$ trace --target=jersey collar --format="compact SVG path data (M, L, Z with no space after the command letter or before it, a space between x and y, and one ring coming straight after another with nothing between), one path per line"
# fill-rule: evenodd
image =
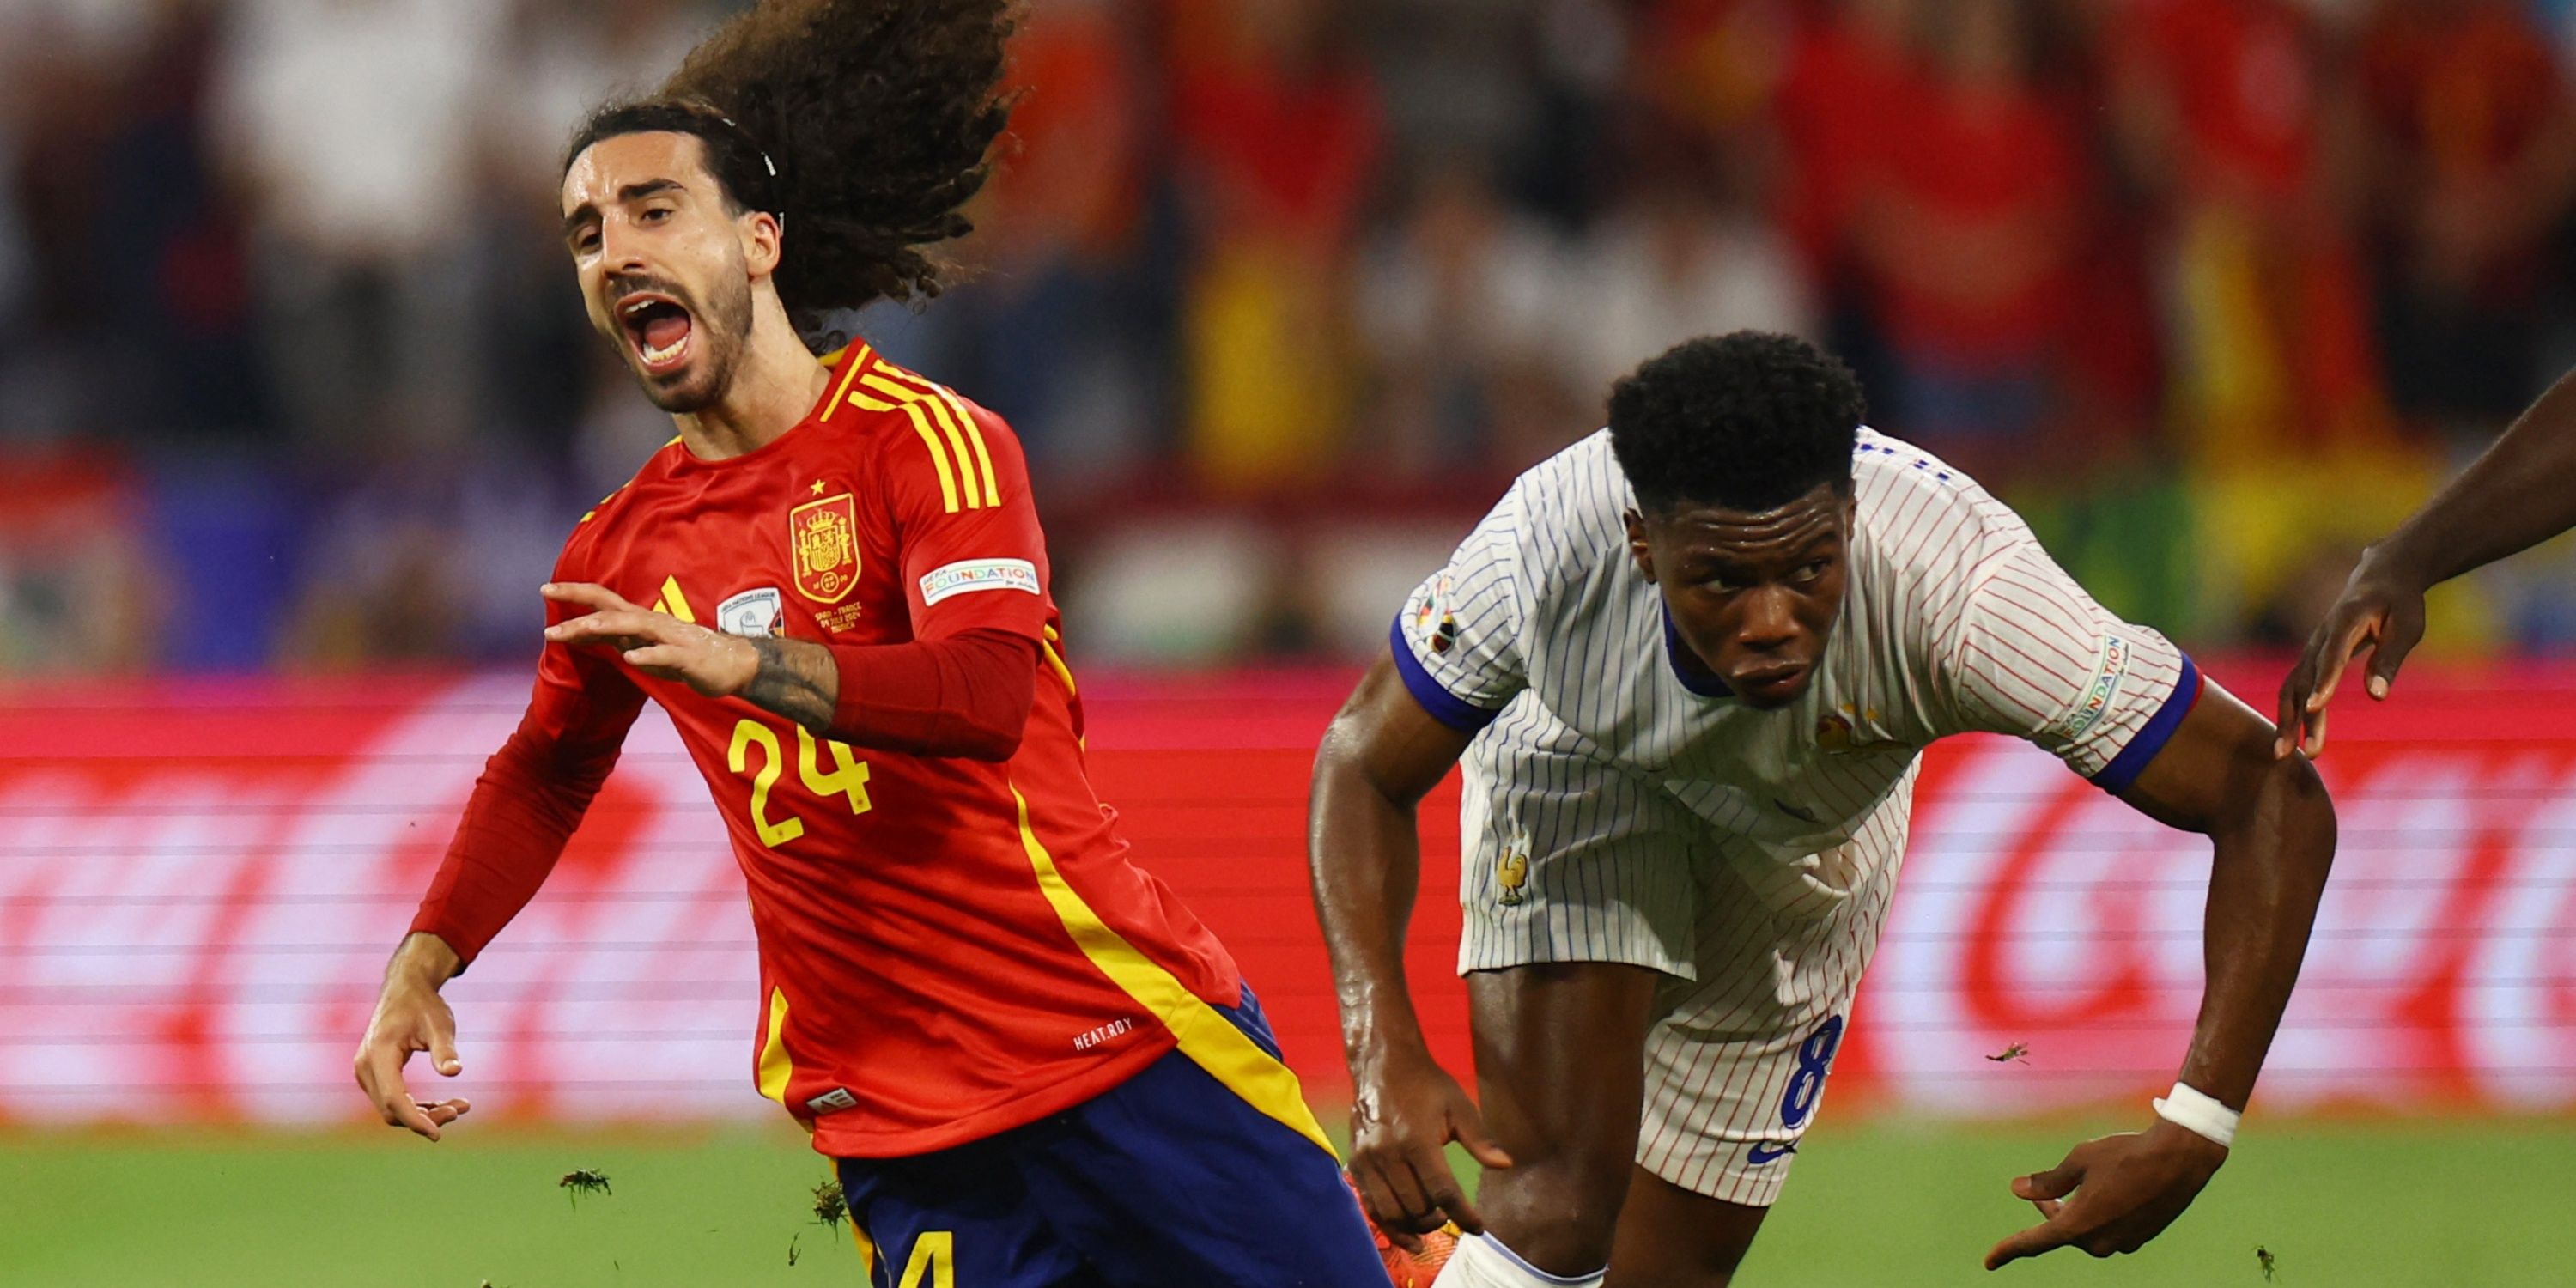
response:
M1662 621L1667 663L1676 680L1689 692L1704 698L1723 699L1735 697L1732 690L1714 675L1698 676L1685 663L1686 647L1680 639L1670 616L1668 605L1661 604L1659 594L1659 611Z

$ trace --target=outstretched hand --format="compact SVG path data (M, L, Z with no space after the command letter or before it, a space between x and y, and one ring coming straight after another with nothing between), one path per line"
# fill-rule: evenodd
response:
M747 639L686 622L670 614L641 608L605 587L588 583L548 583L539 589L547 599L592 610L546 628L547 640L572 646L593 645L616 649L627 663L652 676L683 682L704 697L732 696L746 690L759 670L759 654Z
M2312 758L2322 754L2326 742L2327 708L2349 664L2365 652L2372 654L2365 689L2373 699L2385 699L2405 657L2420 640L2425 628L2424 588L2415 579L2381 567L2366 555L2324 620L2316 627L2280 692L2274 759L2283 759L2300 749Z
M2015 1260L2071 1245L2100 1258L2134 1251L2158 1235L2185 1210L2228 1156L2226 1148L2160 1118L2149 1131L2102 1137L2077 1145L2056 1168L2015 1179L2010 1186L2016 1196L2032 1203L2046 1220L1999 1242L1988 1254L1984 1266L1991 1271Z

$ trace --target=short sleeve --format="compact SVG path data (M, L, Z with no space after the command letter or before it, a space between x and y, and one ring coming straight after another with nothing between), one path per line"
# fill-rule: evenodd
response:
M1417 587L1392 625L1390 643L1397 669L1411 694L1433 718L1465 733L1483 729L1527 684L1522 638L1530 599L1523 559L1524 483L1516 485L1459 546L1448 563Z
M2016 518L2003 530L1991 533L1953 607L1948 628L1933 649L1933 686L1962 728L2017 735L2048 750L2106 791L2124 791L2163 747L2199 695L2202 681L2194 662L2161 634L2108 613L2052 559Z
M1004 421L945 389L902 373L900 377L920 395L902 407L905 425L888 434L884 475L897 528L901 572L915 639L947 638L969 630L996 629L1036 639L1046 627L1049 569L1021 446Z

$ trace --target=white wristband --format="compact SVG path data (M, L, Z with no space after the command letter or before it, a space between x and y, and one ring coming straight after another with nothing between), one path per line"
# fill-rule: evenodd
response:
M2159 1117L2200 1135L2223 1148L2230 1147L2241 1122L2241 1113L2228 1108L2216 1099L2178 1080L2166 1097L2156 1098L2150 1103Z

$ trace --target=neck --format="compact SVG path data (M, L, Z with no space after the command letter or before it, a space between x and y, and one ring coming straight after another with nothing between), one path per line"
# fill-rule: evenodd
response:
M756 309L754 326L727 392L717 402L697 412L673 416L686 450L700 459L717 460L745 455L784 435L803 420L823 394L831 376L798 339L782 308L772 298Z

